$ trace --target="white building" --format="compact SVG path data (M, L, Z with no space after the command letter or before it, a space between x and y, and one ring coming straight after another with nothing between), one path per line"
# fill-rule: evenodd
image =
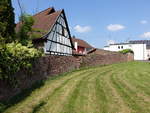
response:
M126 49L131 49L134 53L134 60L149 60L150 58L150 41L148 40L140 40L138 41L129 41L129 43L121 43L111 44L107 46L104 47L104 50L112 51L116 51L116 52Z

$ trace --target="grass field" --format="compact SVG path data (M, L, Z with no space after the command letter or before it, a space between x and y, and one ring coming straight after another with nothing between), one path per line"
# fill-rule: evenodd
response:
M55 79L51 80L47 80L43 86L31 92L31 94L21 101L10 107L4 113L150 113L150 64L141 62L131 62L129 63L125 63L115 64L107 66L101 67L97 67L79 70L60 77L56 77Z

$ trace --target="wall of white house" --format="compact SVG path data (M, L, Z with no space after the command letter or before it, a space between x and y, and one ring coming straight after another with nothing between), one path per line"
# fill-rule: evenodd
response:
M146 44L121 44L123 45L119 44L118 45L116 44L114 45L110 45L106 47L104 47L104 50L113 51L120 51L125 49L129 49L133 50L134 54L134 60L148 60L149 59L148 52L146 48Z
M150 59L150 49L147 49L147 55L149 61Z

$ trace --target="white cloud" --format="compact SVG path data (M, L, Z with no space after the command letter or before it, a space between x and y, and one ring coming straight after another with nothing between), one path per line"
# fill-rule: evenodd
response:
M111 24L107 26L107 29L110 31L117 31L125 29L125 26L118 24Z
M143 20L139 22L142 24L147 24L149 22L147 20Z
M76 32L83 33L91 31L91 27L89 26L84 26L76 25L74 28Z
M107 40L107 45L114 44L115 44L115 41L113 40Z
M150 32L146 32L142 34L141 37L144 38L150 38Z

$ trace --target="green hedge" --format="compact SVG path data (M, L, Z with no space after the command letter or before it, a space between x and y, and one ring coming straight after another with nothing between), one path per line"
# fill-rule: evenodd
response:
M125 54L129 53L133 53L134 55L134 52L130 49L125 49L118 52Z
M42 52L40 52L40 51L36 49L31 47L31 45L25 46L24 46L20 43L15 42L17 43L12 42L14 43L9 43L5 45L0 47L0 78L1 80L5 80L10 81L8 82L14 81L13 75L17 72L22 68L24 68L28 69L32 67L32 61L41 56L42 56Z

